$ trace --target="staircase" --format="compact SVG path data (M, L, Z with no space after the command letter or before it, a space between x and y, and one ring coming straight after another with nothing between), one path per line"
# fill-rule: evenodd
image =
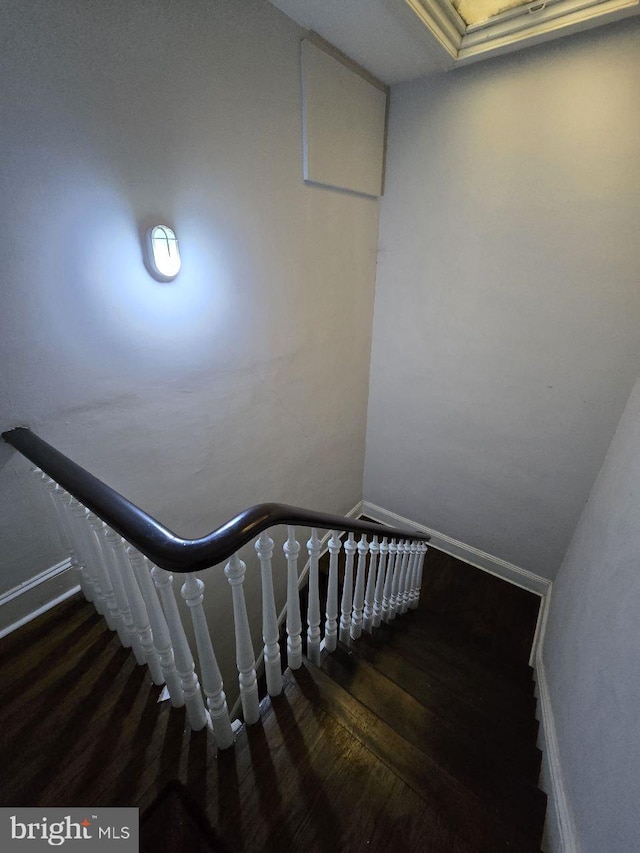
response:
M282 695L261 698L259 723L241 728L232 749L218 750L210 729L190 733L183 710L157 702L159 690L87 602L78 596L4 639L0 655L4 700L0 715L5 744L0 772L0 801L4 805L138 805L142 815L142 851L302 851L413 850L497 853L539 851L546 799L536 786L540 755L535 745L537 727L531 673L524 655L535 626L537 597L431 549L427 557L420 607L324 657L319 668L304 658L300 670L285 669ZM178 779L198 816L197 825L185 810L161 801L170 781ZM496 635L502 639L502 653L495 654Z
M142 851L297 851L424 850L436 853L539 852L547 798L536 786L540 767L532 673L527 663L538 615L538 597L428 547L424 535L278 504L253 506L201 540L182 539L24 428L2 435L37 466L35 472L50 494L84 592L5 638L0 647L0 681L4 690L0 721L5 746L0 767L0 803L4 806L139 806ZM209 625L229 602L218 598L218 613L204 610L205 587L195 572L227 561L223 572L230 584L243 726L229 712ZM246 568L238 549L253 542L262 596L264 675L257 679L254 645L243 588ZM279 637L273 582L274 569L287 577L286 634ZM197 656L193 653L175 597L173 572L185 581L180 587L193 627ZM297 525L309 529L307 585L301 592ZM288 525L283 549L286 568L277 565L268 529Z

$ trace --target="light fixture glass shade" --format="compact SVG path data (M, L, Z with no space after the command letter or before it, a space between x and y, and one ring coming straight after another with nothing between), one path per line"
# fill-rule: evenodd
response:
M147 260L150 271L157 280L164 281L172 281L178 274L181 267L181 261L178 243L175 233L170 227L163 225L156 225L148 230L146 237Z

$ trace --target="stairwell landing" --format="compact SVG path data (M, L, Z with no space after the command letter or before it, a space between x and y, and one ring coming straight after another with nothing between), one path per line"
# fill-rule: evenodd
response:
M282 695L262 698L259 722L241 729L232 748L218 751L210 729L190 732L183 710L157 702L160 690L87 602L78 595L3 640L0 652L0 672L6 695L0 713L4 745L0 781L0 800L4 806L138 806L141 810L141 849L159 851L306 851L407 850L487 853L539 851L547 798L536 786L540 764L532 673L527 663L540 603L538 597L431 548L426 557L419 607L323 657L320 668L305 659L300 670L285 669Z

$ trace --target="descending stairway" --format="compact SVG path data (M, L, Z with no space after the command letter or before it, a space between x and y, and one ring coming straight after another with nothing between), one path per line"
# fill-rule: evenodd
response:
M526 662L539 605L536 597L431 549L427 558L420 607L324 658L320 669L305 659L300 670L286 670L282 696L263 698L259 723L241 729L234 747L218 752L209 731L186 732L184 713L156 703L158 689L85 602L74 599L2 641L0 665L5 700L0 711L5 747L0 773L1 805L138 805L145 814L172 779L180 781L212 830L208 840L199 845L187 836L187 824L173 814L165 823L143 821L143 850L306 851L415 850L448 853L539 852L546 798L536 786L540 762L532 673Z

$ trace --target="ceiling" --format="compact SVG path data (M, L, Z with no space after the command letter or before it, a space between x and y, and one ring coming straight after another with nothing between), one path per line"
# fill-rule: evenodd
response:
M410 13L405 15L397 4L388 0L269 0L273 4L303 27L314 31L385 83L390 84L444 70L452 66L453 60L426 28L417 26Z
M431 74L493 55L514 50L631 15L640 12L640 0L507 0L406 0L269 0L272 4L305 28L314 31L385 83L391 84ZM487 22L467 24L463 19L468 9L480 5L501 13Z

